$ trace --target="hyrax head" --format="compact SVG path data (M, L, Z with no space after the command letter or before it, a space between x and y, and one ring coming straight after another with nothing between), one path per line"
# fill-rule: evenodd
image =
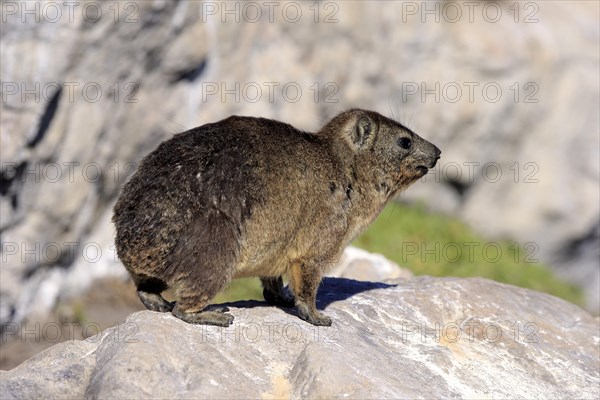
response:
M375 184L385 188L388 193L392 195L405 188L427 173L429 169L433 168L440 157L441 151L436 146L422 138L403 125L376 112L358 109L352 109L337 116L329 123L341 128L338 132L354 152L354 160L358 168L369 169L372 173L368 174L372 179L376 180Z

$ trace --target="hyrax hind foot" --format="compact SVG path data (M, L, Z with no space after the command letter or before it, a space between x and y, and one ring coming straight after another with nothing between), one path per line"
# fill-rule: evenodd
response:
M159 294L146 292L138 289L137 293L140 299L147 309L152 311L163 312L168 312L172 311L174 307L174 303L170 302L166 300Z
M297 308L299 317L304 320L314 325L319 326L332 326L332 319L326 315L316 310L316 308L310 306L305 303L299 302Z
M260 278L263 286L263 294L264 298L269 304L282 307L292 307L296 304L293 296L288 289L283 286L283 282L281 276L276 278Z
M184 321L192 324L213 325L227 327L232 324L234 319L233 315L227 314L224 312L229 310L227 307L215 307L213 308L209 307L203 311L195 312L186 312L176 305L172 312L174 316Z

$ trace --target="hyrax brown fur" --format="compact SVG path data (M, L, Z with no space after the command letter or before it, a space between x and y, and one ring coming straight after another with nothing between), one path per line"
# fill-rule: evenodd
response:
M229 326L234 319L226 310L207 307L211 299L235 277L259 276L262 282L265 300L272 304L287 307L295 305L301 318L315 325L331 325L331 319L316 309L316 292L325 270L336 263L345 247L376 217L391 198L433 168L441 153L439 149L402 125L375 112L353 108L337 116L316 133L303 132L288 124L269 119L234 116L181 133L166 141L141 161L137 171L123 189L114 209L117 253L134 280L141 300L149 310L168 312L189 323ZM172 287L176 296L176 303L167 302L160 293ZM288 276L291 293L283 287L282 275Z

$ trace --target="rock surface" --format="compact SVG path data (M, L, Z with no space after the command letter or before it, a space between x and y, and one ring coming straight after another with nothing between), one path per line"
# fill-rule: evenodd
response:
M423 13L424 2L321 2L318 16L312 2L293 2L303 8L297 22L279 5L271 21L265 6L260 21L250 21L250 15L210 14L202 7L209 3L222 7L224 2L177 1L103 2L77 2L72 14L65 5L57 21L51 7L63 7L61 1L38 7L38 16L24 13L37 7L21 2L4 2L0 36L2 77L0 203L3 263L0 272L0 322L19 321L33 311L49 310L58 296L79 290L96 276L119 275L123 270L114 256L110 209L120 187L142 156L174 133L236 113L280 119L307 130L317 130L328 118L347 107L358 106L392 114L444 150L439 168L405 192L404 200L422 200L432 207L461 217L486 234L532 243L533 256L562 268L563 273L588 289L591 308L598 312L599 184L598 2L494 2L477 3L472 22L464 5L459 20L448 22L448 2L433 2L426 7L441 7L437 16ZM496 7L501 7L501 19L490 23ZM100 18L93 12L101 4Z
M302 322L291 312L256 301L230 303L230 311L237 319L228 329L187 324L170 315L145 311L132 314L125 323L83 341L71 341L56 345L9 371L0 371L0 395L3 399L22 398L438 398L598 398L600 394L598 320L578 307L549 295L480 279L418 277L410 280L391 280L386 283L361 282L340 278L326 278L319 294L319 306L335 319L332 327L318 328Z
M410 270L400 267L399 265L380 254L371 253L359 248L349 246L346 247L338 264L334 269L328 272L326 276L344 278L362 281L379 282L395 278L410 279L415 275Z

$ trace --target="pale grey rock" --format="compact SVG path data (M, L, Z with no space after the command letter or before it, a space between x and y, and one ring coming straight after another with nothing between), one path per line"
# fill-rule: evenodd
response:
M96 353L97 344L89 341L69 341L54 346L30 358L26 364L21 364L18 377L11 372L0 371L0 392L2 399L47 398L65 399L70 398L83 398L85 394L85 389L89 384L91 373L96 362Z
M101 226L122 184L142 157L174 133L236 113L280 119L307 130L318 129L329 117L346 108L355 106L373 109L400 119L444 150L439 166L400 197L405 201L422 201L432 208L456 215L491 237L511 238L537 246L536 258L555 265L565 277L587 288L590 310L598 314L599 272L597 227L600 214L598 51L598 2L535 2L525 10L525 3L499 2L503 18L491 24L482 15L484 3L477 3L472 23L464 6L459 22L435 21L435 15L423 15L422 2L339 2L325 10L323 2L315 24L314 4L299 2L303 16L295 23L284 17L282 3L276 8L272 22L264 4L260 21L252 22L230 15L207 15L204 2L133 1L115 17L114 2L101 2L103 18L91 23L81 13L87 2L79 2L71 22L66 9L60 22L41 16L6 15L0 29L3 100L0 106L0 143L2 150L0 203L3 265L0 271L1 322L16 321L67 291L86 263L81 251L92 239L103 244L112 241L111 230ZM92 276L122 274L122 267L114 261L88 263ZM500 86L503 94L494 103L483 96L482 88L487 84ZM455 103L443 87L458 84L463 94ZM40 95L6 94L12 83ZM62 252L58 260L47 256L45 249L58 245ZM466 83L477 82L472 102ZM439 102L431 94L423 96L423 88L437 91ZM50 269L65 271L64 279L57 279ZM502 173L498 181L492 179L496 164ZM41 292L43 280L57 287ZM420 7L415 15L408 14L408 5ZM447 2L435 2L427 7L447 7ZM51 172L58 166L61 176L57 179ZM68 256L74 242L76 259ZM103 93L96 102L94 87ZM516 23L514 5L520 6ZM523 23L529 15L535 22ZM6 248L16 244L16 252Z
M344 251L342 256L338 263L332 270L327 273L327 276L345 278L363 281L374 281L376 282L399 278L406 279L411 279L414 275L410 270L401 267L380 254L370 253L366 251L349 245Z
M0 396L4 398L261 398L507 398L524 399L569 398L596 399L600 394L598 320L576 306L546 294L480 279L418 277L410 280L400 279L382 283L362 282L340 278L327 278L319 292L319 306L335 319L332 327L315 327L300 320L291 312L254 301L230 303L230 312L237 318L230 328L188 325L170 315L144 311L133 314L123 323L86 340L58 344L9 371L0 371Z

